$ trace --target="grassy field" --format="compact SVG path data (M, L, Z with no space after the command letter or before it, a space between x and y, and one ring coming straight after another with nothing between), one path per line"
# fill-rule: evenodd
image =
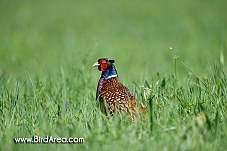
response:
M147 150L169 151L176 150L225 150L227 146L227 68L224 61L227 57L227 18L226 11L227 2L223 0L212 1L180 0L166 1L138 1L134 0L129 2L115 1L59 1L0 0L0 141L0 150L32 150L36 151L47 150ZM115 60L121 82L133 91L137 96L139 100L149 107L151 102L149 115L146 121L139 121L131 122L126 118L114 117L106 117L100 112L95 100L96 86L101 72L91 66L101 57L107 57ZM18 137L31 137L35 135L59 137L83 137L86 141L82 144L15 144L13 138Z

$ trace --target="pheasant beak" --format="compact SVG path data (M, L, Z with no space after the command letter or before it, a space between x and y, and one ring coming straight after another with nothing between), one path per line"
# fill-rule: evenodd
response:
M93 67L99 66L100 65L97 61L94 65L93 63Z

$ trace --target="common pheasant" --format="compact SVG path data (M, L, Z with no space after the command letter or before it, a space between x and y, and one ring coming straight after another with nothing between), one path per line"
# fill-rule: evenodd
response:
M147 112L147 108L140 103L132 92L121 83L118 76L117 71L113 63L116 61L112 60L109 60L106 58L101 58L92 66L94 67L98 67L99 71L102 71L97 88L96 95L96 100L98 100L103 111L112 115L116 112L122 113L124 112L128 112L133 120L135 119L137 114L135 113L143 113L145 116Z

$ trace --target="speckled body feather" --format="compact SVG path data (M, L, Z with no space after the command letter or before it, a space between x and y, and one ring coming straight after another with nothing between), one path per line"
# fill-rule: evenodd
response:
M102 73L97 88L96 98L99 102L103 111L113 114L116 112L127 112L131 114L132 119L135 119L136 114L136 110L142 111L142 112L145 116L147 112L147 108L142 105L137 99L130 91L130 90L123 85L119 80L116 70L113 64L110 64ZM114 70L114 75L113 72L110 71ZM108 76L103 76L103 75L107 75ZM100 69L102 68L101 66Z

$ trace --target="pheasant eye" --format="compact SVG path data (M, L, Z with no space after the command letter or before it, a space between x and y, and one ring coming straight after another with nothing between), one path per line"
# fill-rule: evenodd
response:
M108 63L104 60L100 63L104 64Z

